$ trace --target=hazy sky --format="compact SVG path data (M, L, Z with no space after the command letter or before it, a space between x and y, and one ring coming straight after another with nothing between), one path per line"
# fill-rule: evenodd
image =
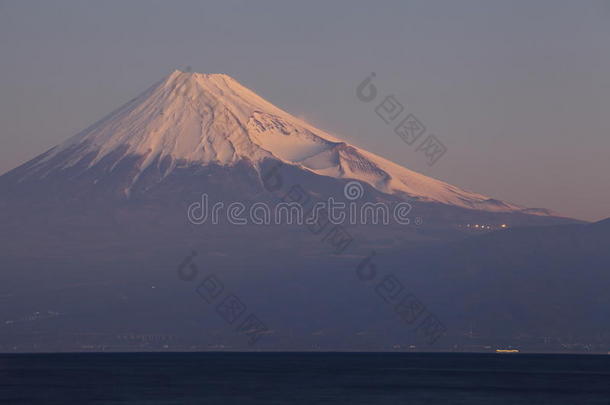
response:
M207 2L183 1L74 1L0 1L0 172L6 171L35 156L95 122L177 68L191 67L196 72L227 73L280 107L355 144L412 169L474 191L530 207L546 207L568 216L591 220L610 217L610 1L363 1L229 1ZM371 71L376 73L375 83L381 96L392 94L449 148L445 156L430 168L422 153L402 142L374 112L375 105L362 103L355 96L355 88Z

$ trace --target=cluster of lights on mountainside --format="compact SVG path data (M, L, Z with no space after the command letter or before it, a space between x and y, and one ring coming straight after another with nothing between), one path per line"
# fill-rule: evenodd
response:
M466 227L467 228L474 230L487 230L504 229L508 229L508 225L506 224L497 225L483 224L467 224ZM458 226L462 228L462 225Z

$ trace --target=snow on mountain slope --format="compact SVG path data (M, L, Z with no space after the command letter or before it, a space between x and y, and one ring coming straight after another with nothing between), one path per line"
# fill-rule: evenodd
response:
M50 171L65 169L86 161L90 168L112 153L121 153L123 157L138 157L140 173L150 165L164 162L163 171L166 176L179 164L214 164L230 166L242 161L250 162L256 169L265 158L273 158L319 175L342 179L353 179L367 183L381 192L425 201L442 203L467 208L496 212L524 211L522 207L492 199L483 195L470 192L410 170L374 154L353 146L330 134L314 127L271 104L227 75L188 73L176 70L167 77L92 126L35 159L29 164L25 177L45 177Z

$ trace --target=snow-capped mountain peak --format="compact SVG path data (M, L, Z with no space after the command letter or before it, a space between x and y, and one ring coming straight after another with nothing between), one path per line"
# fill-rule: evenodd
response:
M93 167L110 155L125 158L137 157L139 173L153 164L163 163L163 175L169 174L179 165L204 165L213 164L229 166L245 161L256 168L265 159L272 158L318 175L341 179L354 179L368 184L384 193L479 210L502 212L523 211L522 207L492 199L483 195L466 191L441 181L422 175L360 148L350 145L337 137L314 127L275 106L227 75L193 73L176 70L138 96L90 127L27 164L26 177L44 177L51 171L67 169L86 162L87 167ZM132 183L137 182L139 174L132 177Z

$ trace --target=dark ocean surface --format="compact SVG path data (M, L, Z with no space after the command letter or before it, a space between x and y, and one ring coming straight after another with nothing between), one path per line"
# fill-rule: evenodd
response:
M488 354L311 353L102 353L94 354L0 354L0 404L317 404L610 404L610 356L567 355Z

